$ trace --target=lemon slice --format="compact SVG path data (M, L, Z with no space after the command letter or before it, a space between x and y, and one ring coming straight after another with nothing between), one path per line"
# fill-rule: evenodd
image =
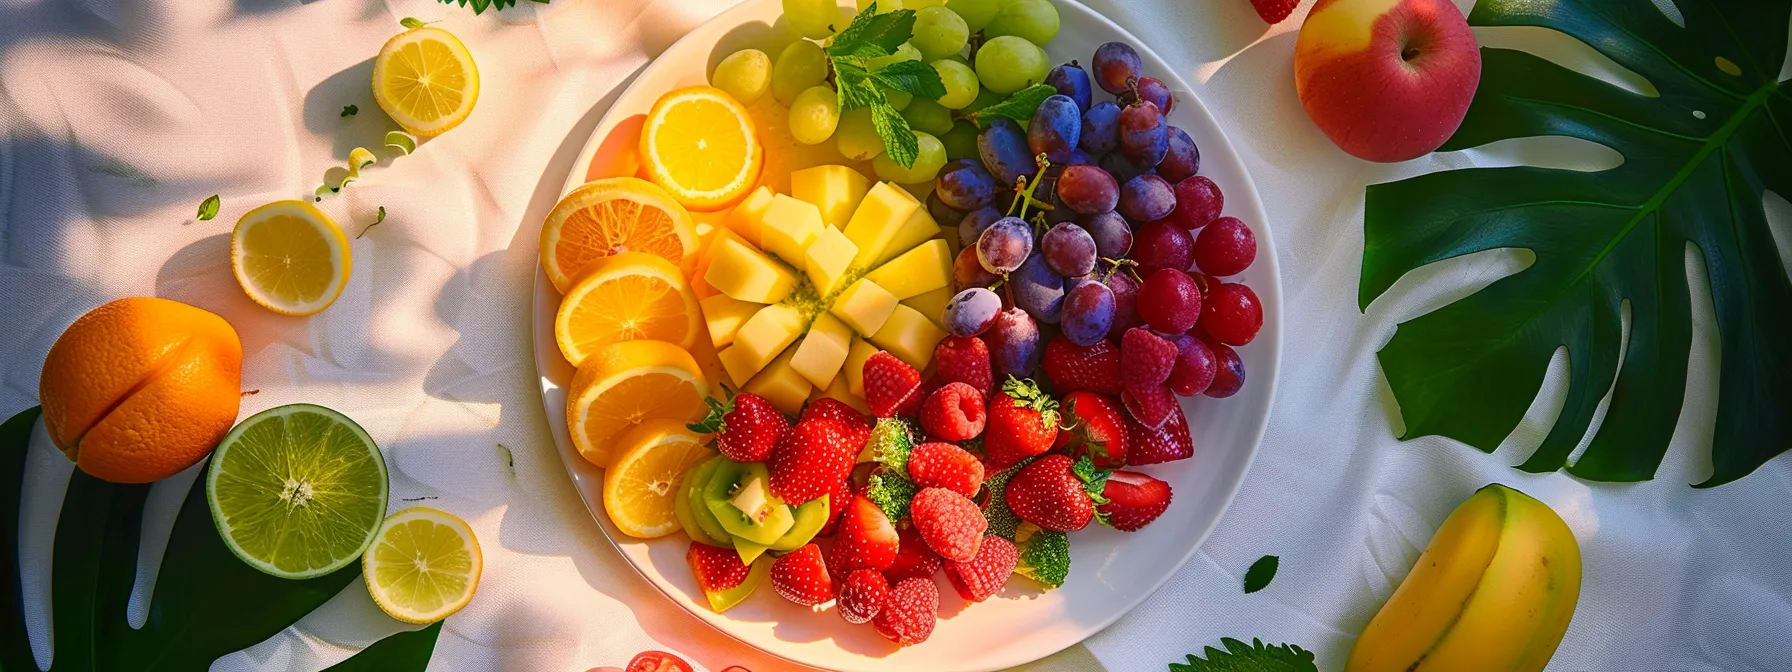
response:
M597 350L583 364L569 386L567 414L568 429L575 448L589 461L598 467L608 467L615 451L614 438L648 420L669 419L684 423L697 422L707 414L706 398L709 385L691 354L675 344L649 340L617 342Z
M309 203L295 200L273 202L249 211L237 223L231 237L231 267L236 280L253 301L276 312L289 315L309 315L321 311L333 303L343 290L351 270L351 256L347 238L330 217Z
M681 529L676 513L677 500L684 494L680 488L686 471L716 454L704 445L707 435L689 430L683 420L655 419L644 422L615 440L617 454L605 475L603 493L605 511L621 532L637 538L654 538L664 536Z
M688 209L703 212L722 210L743 198L758 183L764 158L764 151L746 108L720 89L698 85L664 94L651 108L646 120L640 146L645 169L652 181L663 188Z
M616 342L647 339L665 341L687 349L693 344L701 331L699 303L679 269L666 259L643 252L625 252L600 261L566 294L556 314L555 335L563 355L576 366L598 348Z
M458 125L470 115L479 94L479 77L475 63L464 45L451 33L438 28L424 27L397 34L383 46L375 62L372 84L375 101L391 118L413 134L426 138L438 135Z
M411 623L430 623L444 619L467 605L475 593L482 569L482 555L476 537L468 524L454 515L428 507L414 507L397 512L386 518L377 532L373 546L362 557L363 575L371 595L380 608L395 619Z

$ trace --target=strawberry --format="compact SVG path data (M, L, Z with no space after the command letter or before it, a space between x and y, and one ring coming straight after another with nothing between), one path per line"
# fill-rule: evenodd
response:
M1094 516L1094 504L1106 502L1101 496L1107 474L1095 471L1091 460L1086 457L1077 460L1061 455L1048 455L1026 466L1009 481L1005 490L1005 500L1013 513L1021 519L1047 529L1068 532L1084 529Z
M1102 493L1109 502L1096 507L1104 522L1118 530L1130 532L1138 530L1159 517L1170 505L1172 498L1172 490L1168 483L1141 473L1128 471L1116 471L1109 475Z
M1014 542L996 535L987 535L982 541L976 556L964 562L950 561L946 563L947 576L960 595L970 602L980 602L1000 591L1014 572L1018 562L1018 550Z
M661 651L649 650L638 654L631 659L623 672L692 672L692 669L687 662L675 655Z
M939 601L938 585L932 579L908 579L898 583L892 588L889 601L872 620L873 626L881 635L902 646L914 645L925 641L930 635L937 621Z
M847 575L859 569L871 569L882 571L890 568L896 559L900 541L893 525L880 508L861 494L853 497L836 530L832 567L839 575Z
M1179 406L1175 396L1167 385L1161 384L1142 390L1127 390L1122 392L1121 399L1129 415L1146 427L1154 429L1161 428Z
M866 360L863 369L864 396L874 415L879 418L894 417L907 404L919 402L921 379L918 371L886 351L879 351Z
M935 487L944 488L968 497L974 497L982 485L984 478L984 465L974 455L950 443L931 442L921 444L913 449L908 464L908 471L912 481L922 488Z
M890 600L891 588L884 575L874 570L862 569L851 573L841 587L839 592L837 606L842 618L850 623L859 624L871 621Z
M731 548L722 548L693 541L687 552L687 560L700 587L705 593L725 591L738 586L748 577L749 567L741 562L738 552Z
M725 399L705 398L710 413L701 421L686 426L693 431L715 435L716 445L721 454L737 462L756 462L765 460L774 448L783 432L790 427L789 420L767 400L752 393L736 393L731 389L724 387Z
M993 471L1002 470L1026 458L1043 453L1050 449L1056 437L1059 425L1057 402L1043 392L1030 380L1023 380L1010 377L1003 387L1003 391L992 398L987 415L983 447L986 454L986 466Z
M911 527L903 530L899 535L900 540L898 553L891 567L884 574L890 582L897 583L910 578L925 578L930 580L942 568L942 560L927 545L918 532Z
M1125 389L1137 393L1150 390L1165 383L1173 369L1178 350L1174 344L1142 328L1133 328L1124 333L1121 345L1121 373Z
M964 495L942 488L935 487L922 489L914 498L911 508L911 518L915 527L930 548L946 560L969 560L975 556L988 525L979 507Z
M1121 352L1111 341L1103 340L1088 346L1079 346L1061 335L1051 339L1044 352L1042 366L1047 378L1060 394L1080 390L1088 390L1111 396L1118 395L1123 388L1120 372Z
M993 378L991 358L986 343L978 338L948 336L936 345L933 358L936 374L942 383L961 382L970 386L987 398L993 391Z
M1195 453L1187 423L1179 405L1172 405L1170 416L1164 424L1156 429L1146 427L1128 415L1124 418L1127 430L1128 464L1134 466L1153 464L1190 458Z
M771 493L793 505L809 501L832 491L851 471L863 442L854 443L854 432L841 422L825 419L812 419L796 424L786 431L774 449L767 464L770 478L769 487Z
M1287 18L1298 5L1299 0L1251 0L1252 6L1265 22L1273 25Z
M868 439L872 426L872 419L838 399L824 397L811 402L802 412L798 422L819 418L833 419L841 422L852 431L857 438L852 441L861 446Z
M968 384L961 382L954 382L941 387L928 396L921 409L920 419L923 429L931 435L947 441L962 441L974 438L982 433L986 424L984 395Z
M1097 468L1109 469L1124 466L1127 460L1127 432L1116 401L1089 391L1076 391L1064 396L1064 427L1054 443L1053 449L1074 457L1086 454L1090 456Z
M851 480L847 478L841 480L829 494L829 517L827 521L819 532L817 536L827 536L833 534L842 515L852 500L853 492Z
M832 599L834 587L818 546L811 543L775 560L771 568L769 578L776 592L786 599L797 604L811 607Z

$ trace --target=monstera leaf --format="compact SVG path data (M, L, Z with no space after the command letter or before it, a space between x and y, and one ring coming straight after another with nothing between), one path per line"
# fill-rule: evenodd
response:
M1537 472L1560 470L1584 435L1603 396L1611 394L1609 409L1585 453L1567 469L1576 476L1605 482L1651 479L1662 460L1684 402L1691 334L1687 249L1691 244L1707 273L1721 339L1718 404L1707 487L1739 479L1792 446L1792 287L1764 216L1763 191L1792 197L1792 100L1778 78L1785 57L1790 2L1786 0L1676 0L1684 28L1645 0L1479 0L1468 20L1475 26L1540 26L1569 34L1649 81L1660 95L1639 95L1519 51L1484 48L1481 84L1463 125L1442 150L1466 149L1509 138L1564 135L1605 145L1624 155L1622 165L1599 173L1524 167L1455 169L1367 189L1364 258L1358 296L1362 309L1415 267L1498 247L1534 252L1534 264L1452 304L1402 324L1379 357L1407 425L1406 437L1443 434L1490 453L1520 421L1540 387L1553 351L1566 346L1570 390L1550 434L1520 469ZM1627 343L1621 343L1621 310L1627 301L1632 324Z
M54 649L52 671L205 670L218 657L253 645L277 633L323 603L359 577L358 564L317 579L294 581L265 575L237 559L223 543L212 522L201 479L190 491L179 513L168 544L144 628L132 629L126 622L126 608L133 585L143 509L149 486L111 484L75 471L66 494L55 538L52 579ZM39 411L31 409L0 425L0 670L15 672L37 671L25 631L18 559L18 520L28 441ZM390 636L336 666L333 670L424 670L440 630L440 623L422 630Z

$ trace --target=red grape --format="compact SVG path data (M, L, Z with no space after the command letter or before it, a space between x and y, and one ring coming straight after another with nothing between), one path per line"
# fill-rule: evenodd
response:
M1245 369L1240 358L1233 349L1224 344L1210 341L1205 341L1213 353L1216 363L1214 379L1202 394L1215 398L1223 398L1232 396L1238 392L1244 384L1246 376Z
M1226 276L1235 275L1245 270L1255 260L1256 242L1252 230L1239 219L1232 217L1220 217L1200 230L1194 241L1193 256L1196 266L1204 273L1215 276Z
M1199 322L1204 331L1216 340L1227 345L1241 346L1251 342L1262 328L1263 316L1262 309L1257 297L1249 287L1238 283L1221 283L1211 289L1202 309L1202 314Z
M1211 386L1217 373L1218 361L1213 349L1204 340L1183 334L1176 339L1179 350L1177 359L1167 382L1175 394L1182 396L1191 396L1201 394Z
M1141 277L1147 277L1159 269L1170 268L1185 271L1192 262L1192 238L1187 231L1167 220L1159 220L1142 225L1135 231L1132 258L1139 264L1138 271Z
M1171 218L1184 228L1190 230L1201 228L1216 219L1222 210L1224 201L1223 195L1217 185L1205 176L1194 176L1177 183L1175 187L1176 209Z
M1065 168L1057 182L1056 190L1059 200L1071 210L1079 214L1092 215L1113 210L1120 201L1120 188L1114 177L1106 171L1092 165L1070 165Z
M1151 330L1167 334L1180 334L1194 326L1201 316L1202 298L1195 281L1182 271L1174 268L1164 268L1151 273L1142 283L1139 294L1139 313Z

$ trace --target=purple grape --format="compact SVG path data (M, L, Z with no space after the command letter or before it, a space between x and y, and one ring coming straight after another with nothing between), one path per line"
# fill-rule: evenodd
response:
M1096 165L1096 158L1080 147L1072 149L1069 165Z
M1123 258L1131 249L1133 241L1133 232L1122 216L1115 212L1110 211L1094 215L1083 217L1080 224L1088 232L1095 244L1098 256L1113 259Z
M1116 308L1115 295L1109 287L1099 282L1085 282L1078 285L1067 294L1063 304L1061 327L1063 335L1078 346L1089 346L1105 338L1110 331L1114 320Z
M1098 162L1100 168L1110 173L1114 178L1122 183L1129 181L1137 176L1154 172L1153 168L1142 168L1134 164L1121 153L1117 151L1102 156Z
M1042 236L1040 246L1046 265L1054 272L1061 276L1068 277L1085 275L1093 270L1096 260L1096 245L1089 233L1076 224L1066 222L1055 225Z
M1063 279L1046 265L1041 254L1033 254L1008 277L1008 287L1015 305L1023 309L1036 320L1043 323L1055 324L1060 320L1064 293Z
M941 200L938 190L928 195L926 206L929 214L940 226L957 226L964 218L966 213L948 205Z
M993 207L985 207L965 214L957 225L962 248L973 248L982 232L995 222L1003 217L1002 212Z
M1125 269L1112 272L1103 283L1114 293L1115 309L1111 333L1124 333L1127 329L1143 326L1143 320L1139 315L1137 307L1139 284Z
M1048 73L1044 83L1057 89L1058 93L1069 97L1077 104L1079 113L1087 111L1092 103L1092 92L1090 79L1086 71L1074 62L1057 66Z
M1177 201L1174 189L1167 181L1156 175L1147 174L1136 177L1128 181L1121 187L1118 206L1120 212L1134 221L1144 223L1152 222L1167 216L1176 208Z
M1120 151L1133 164L1154 169L1166 155L1168 142L1167 123L1157 106L1149 102L1140 102L1128 106L1121 112L1118 125L1120 132Z
M934 193L944 204L961 211L970 211L988 206L993 199L996 188L995 178L975 159L953 159L939 172Z
M1083 115L1079 146L1093 156L1099 156L1110 152L1117 148L1119 143L1119 130L1118 121L1122 111L1120 107L1111 101L1103 101L1095 104Z
M1190 136L1183 130L1172 125L1168 130L1167 150L1164 159L1157 165L1157 173L1173 184L1197 174L1200 164L1200 157L1198 148Z
M1212 350L1217 362L1216 373L1211 383L1203 393L1209 397L1222 398L1233 396L1243 387L1246 376L1242 360L1232 348L1224 344L1210 340L1206 342Z
M990 273L983 267L977 257L975 246L965 246L956 258L953 267L953 287L957 290L962 290L974 287L990 287L999 281L1000 277Z
M998 314L993 325L983 335L991 352L992 363L998 376L1030 377L1038 363L1041 341L1039 328L1031 316L1018 307L1011 307Z
M980 263L988 272L1000 275L1011 273L1025 262L1034 250L1031 226L1018 217L1004 217L993 224L979 236L975 249Z
M1043 153L1053 165L1064 165L1069 162L1072 150L1077 146L1081 133L1080 112L1075 102L1066 95L1053 95L1046 98L1035 111L1028 126L1028 146L1035 155Z
M980 287L972 287L964 290L955 295L944 309L943 319L946 330L953 335L961 337L973 337L983 333L995 322L996 317L1002 310L1002 300L991 290Z
M1092 61L1095 82L1108 93L1117 95L1129 91L1140 76L1142 66L1139 55L1131 46L1120 42L1110 42L1102 45L1095 51Z
M1156 105L1162 114L1168 115L1174 104L1174 98L1170 90L1162 81L1152 77L1143 77L1138 80L1137 85L1138 99L1150 102Z
M1026 176L1030 177L1037 172L1037 165L1029 149L1027 135L1016 122L1005 118L996 118L978 137L979 154L984 167L995 177L1000 189L1015 186L1019 177Z
M1069 276L1064 279L1064 286L1066 295L1082 284L1091 282L1100 283L1102 278L1099 271L1092 269L1090 272L1079 276Z
M1112 210L1117 206L1120 196L1119 184L1108 172L1094 166L1073 165L1065 168L1058 181L1056 192L1059 199L1067 208L1081 214L1095 214Z

